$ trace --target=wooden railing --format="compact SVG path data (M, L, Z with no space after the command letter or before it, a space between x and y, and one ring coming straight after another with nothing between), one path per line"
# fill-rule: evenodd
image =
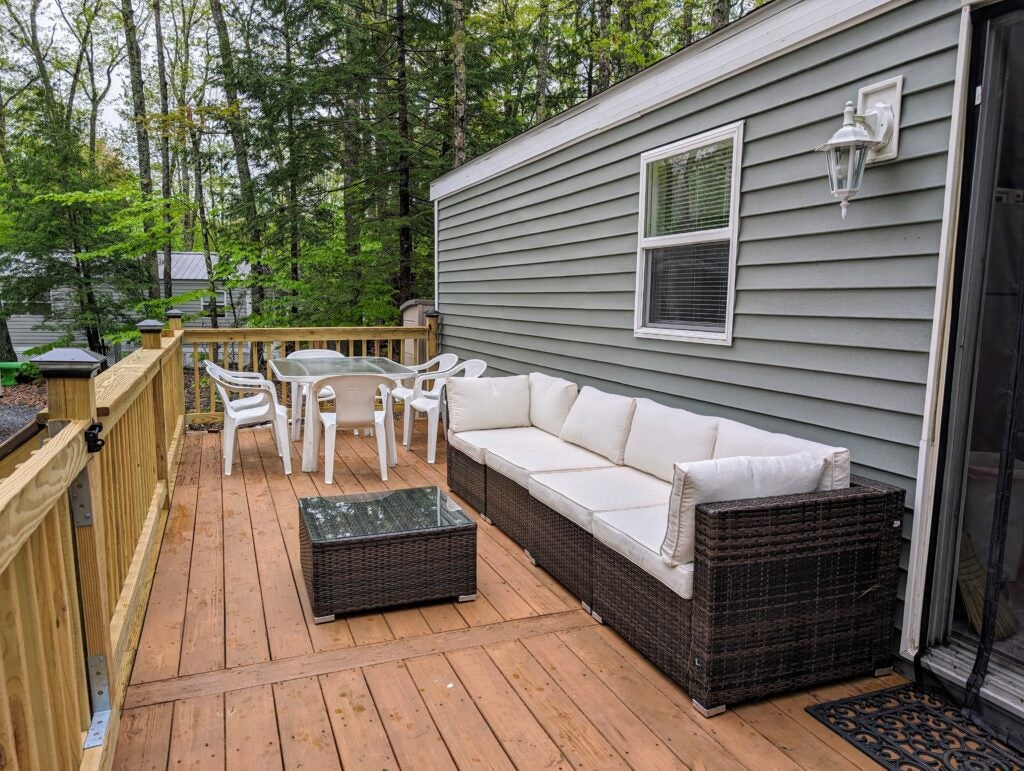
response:
M437 326L434 318L429 318L426 326L382 327L333 327L185 329L183 343L188 397L187 424L198 424L222 421L223 415L219 397L212 382L205 375L201 362L211 360L228 369L259 372L272 381L270 359L286 356L293 351L311 348L328 349L350 356L381 356L408 364L418 364L435 355L437 350ZM279 392L280 403L287 405L290 397L289 390L282 387Z
M122 704L141 629L184 431L181 320L172 319L173 329L162 333L159 323L143 329L143 348L95 378L95 366L74 352L52 352L40 366L47 378L49 440L0 483L0 769L108 768L112 762Z
M113 758L124 696L130 676L164 528L186 425L186 394L196 401L187 422L219 419L217 401L199 366L208 357L226 365L269 373L269 359L304 347L328 347L346 354L384 356L416 364L436 353L436 322L423 327L182 330L180 315L169 313L171 330L154 321L140 323L144 347L97 376L98 364L80 350L53 351L36 360L47 379L48 405L46 414L49 439L0 482L0 770L110 768Z

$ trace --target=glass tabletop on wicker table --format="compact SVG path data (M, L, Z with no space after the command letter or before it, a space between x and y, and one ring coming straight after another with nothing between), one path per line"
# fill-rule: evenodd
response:
M434 600L453 599L468 601L476 598L476 524L439 487L423 487L389 491L299 499L300 556L306 587L316 623L333 621L336 615Z

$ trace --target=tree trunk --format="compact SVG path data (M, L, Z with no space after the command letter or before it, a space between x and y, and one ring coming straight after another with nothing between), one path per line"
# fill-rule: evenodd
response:
M214 276L214 267L211 254L209 226L206 211L202 167L201 136L199 129L193 122L189 110L189 133L191 141L194 166L194 177L197 212L199 222L204 260L207 272L208 287L212 295L210 305L209 317L212 329L218 327L216 284Z
M467 119L466 79L465 45L466 41L465 16L463 0L452 0L452 23L453 29L452 40L454 79L454 87L453 124L454 128L453 151L453 169L466 163Z
M684 47L691 45L694 40L694 32L693 28L694 24L693 15L695 0L684 0L683 5L683 44Z
M712 4L710 22L712 31L717 30L727 25L730 19L731 4L731 0L715 0Z
M0 316L0 362L5 362L16 361L17 359L7 322L7 316Z
M165 236L163 248L163 298L170 298L173 293L172 258L172 220L170 210L172 168L170 164L169 111L168 82L162 29L160 0L153 0L152 4L155 35L161 119L160 136L161 170L161 194L163 202L162 214Z
M249 237L256 247L256 253L260 254L261 231L249 161L247 139L241 119L241 105L238 97L237 74L221 0L210 0L211 15L217 35L224 89L228 105L238 112L225 120L231 139L237 174L239 178L240 194ZM253 274L257 277L252 288L252 298L253 312L258 315L262 310L265 294L263 284L259 277L269 275L270 269L258 258L251 267Z
M549 60L549 37L548 22L549 0L540 0L538 20L537 74L535 90L536 95L535 108L535 125L543 122L546 118L546 102L548 86Z
M396 83L398 94L398 131L400 147L399 162L399 268L398 281L399 303L403 303L412 298L412 232L410 220L411 212L411 138L409 122L409 109L407 87L407 49L404 0L397 0L395 17L396 31L397 66Z
M145 97L145 88L142 69L142 58L132 0L121 0L121 12L124 25L127 57L129 65L130 81L138 158L141 192L148 198L152 193L153 189ZM149 272L149 294L151 298L158 298L160 294L158 279L157 252L153 250L146 253L146 262Z
M611 42L609 36L610 32L611 0L598 0L598 37L600 46L598 51L597 70L597 92L605 91L611 84Z

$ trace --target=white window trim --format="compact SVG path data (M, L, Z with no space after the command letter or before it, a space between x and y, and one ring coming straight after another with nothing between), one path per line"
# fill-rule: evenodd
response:
M227 290L219 289L216 290L217 298L217 305L218 311L222 310L225 315L230 304L230 299ZM200 299L200 311L208 313L210 309L210 297L203 295Z
M742 159L744 121L739 121L642 153L640 157L640 180L634 326L634 336L640 338L680 340L698 343L724 345L732 345L739 218L740 178ZM725 332L718 333L644 326L644 316L646 297L646 250L665 246L721 240L729 240L729 258ZM727 138L733 138L733 159L729 219L729 226L725 228L657 237L645 237L646 208L648 168L652 162Z

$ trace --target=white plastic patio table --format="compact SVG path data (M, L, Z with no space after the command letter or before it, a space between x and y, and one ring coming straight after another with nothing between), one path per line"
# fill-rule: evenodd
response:
M387 358L379 357L364 357L280 359L271 359L270 366L278 380L285 382L301 382L311 384L322 378L341 375L378 374L400 381L416 374L413 370ZM320 425L316 395L311 387L306 389L306 402L304 406L304 422L302 460L302 472L314 472L318 470L320 435Z

